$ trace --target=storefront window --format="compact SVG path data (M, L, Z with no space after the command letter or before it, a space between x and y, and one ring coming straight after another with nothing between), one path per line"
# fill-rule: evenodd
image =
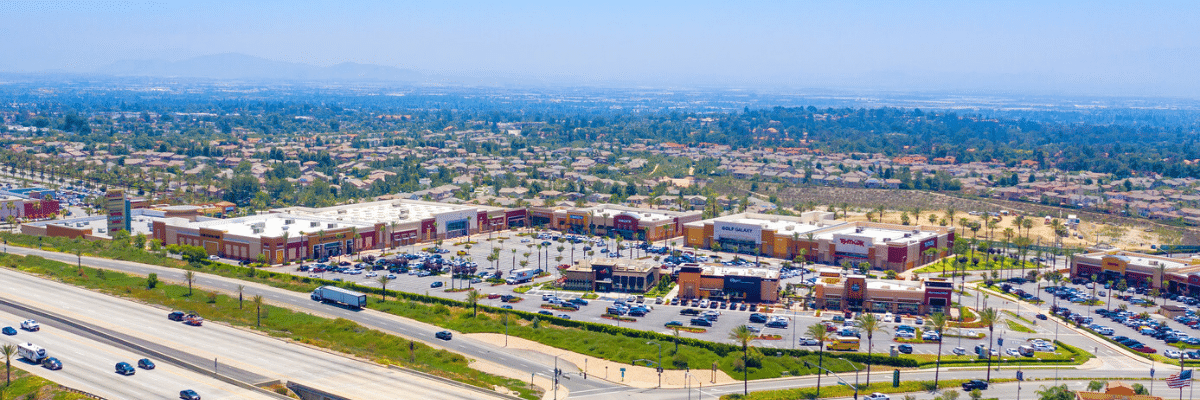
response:
M840 309L841 307L841 303L840 299L826 299L825 302L825 307L828 309Z
M919 304L902 303L898 305L897 310L899 313L910 314L919 314Z
M888 312L889 304L884 302L872 301L871 304L871 311L877 313Z

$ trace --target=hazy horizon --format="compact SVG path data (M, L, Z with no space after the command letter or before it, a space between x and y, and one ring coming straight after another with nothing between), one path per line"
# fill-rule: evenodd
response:
M415 70L430 80L667 86L711 86L940 91L998 91L1037 94L1197 97L1200 92L1200 25L1194 24L1200 2L1119 3L1097 2L1038 3L878 2L828 3L607 2L594 4L543 2L494 3L466 1L427 4L279 2L51 2L19 0L0 2L0 72L46 72L95 73L116 63L134 60L173 62L216 54L237 53L274 61L326 67L348 62Z

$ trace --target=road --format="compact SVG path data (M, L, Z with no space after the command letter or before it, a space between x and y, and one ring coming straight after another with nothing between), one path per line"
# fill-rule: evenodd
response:
M239 329L212 323L198 328L167 320L165 310L8 270L0 270L0 286L21 289L6 293L0 297L43 312L61 316L126 337L135 338L191 357L195 363L206 367L216 365L217 370L223 372L239 371L242 376L258 376L262 380L282 380L298 382L321 390L351 398L380 398L380 393L423 393L422 399L474 399L485 397L482 393L465 389L404 371L391 369ZM80 361L84 365L97 365L110 373L114 361L106 361L113 357L103 357L104 362ZM46 348L55 348L62 343L47 342ZM132 362L139 358L129 354L124 360ZM115 396L121 398L149 398L145 396ZM63 360L68 365L74 364L73 360ZM168 387L177 391L178 384ZM91 385L80 389L91 390Z
M204 375L157 360L155 370L139 370L132 376L121 376L114 372L115 364L123 361L135 365L138 360L148 356L121 347L115 346L66 326L62 326L50 321L41 320L42 329L36 332L18 331L17 335L0 337L1 342L15 344L29 342L45 348L50 356L59 359L63 364L63 370L52 371L33 364L26 360L14 358L13 362L17 367L65 386L89 392L106 398L115 399L175 398L182 389L194 389L206 399L275 399L270 396L238 387ZM0 310L0 322L6 326L16 326L20 321L30 318L28 314L12 313L12 309L3 306Z
M433 333L441 329L434 326L370 310L354 311L313 302L304 294L228 278L198 273L197 285L232 292L239 285L246 285L248 295L262 294L269 302L302 311L345 318L404 337L415 338L439 347L443 342L433 339ZM545 376L552 368L552 357L512 351L456 335L453 341L445 343L447 349L481 360L485 360L521 371ZM562 382L574 398L596 397L640 399L688 399L688 391L681 389L636 389L594 379L585 380L576 378ZM1027 376L1053 379L1058 372L1063 377L1099 377L1128 376L1130 370L1141 367L1140 363L1134 362L1127 365L1116 365L1104 361L1100 367L1088 370L1054 369L1027 370ZM182 271L173 269L121 261L84 257L84 263L96 267L101 267L143 275L154 272L164 280L181 281ZM751 382L751 390L760 390L811 386L816 384L815 377L796 378ZM9 248L10 253L35 254L48 258L70 263L76 262L73 255L22 248ZM965 379L979 377L982 371L976 367L942 372L943 379ZM1060 339L1072 341L1094 342L1095 340L1060 327ZM902 379L933 379L933 370L903 372ZM739 391L742 385L728 385L704 390L706 394L725 394ZM1107 358L1121 359L1126 357L1119 352L1103 353L1108 350L1101 348L1101 354ZM1012 377L1012 367L1005 367L993 376ZM564 369L570 372L577 369L567 365ZM1018 305L1008 303L1003 306L1014 307Z

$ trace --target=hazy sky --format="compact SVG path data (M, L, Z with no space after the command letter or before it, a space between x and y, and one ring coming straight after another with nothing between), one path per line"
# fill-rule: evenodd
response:
M325 66L348 61L410 68L430 75L538 78L558 82L664 85L744 85L776 87L943 90L1007 90L1019 92L1200 97L1200 1L947 1L943 2L663 1L424 1L352 2L258 1L76 1L72 2L0 0L0 71L53 71L86 72L119 60L142 59L179 60L202 55L235 52L276 60Z

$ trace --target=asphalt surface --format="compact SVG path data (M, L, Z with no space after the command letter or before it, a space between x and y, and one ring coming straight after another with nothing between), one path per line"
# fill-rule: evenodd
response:
M279 379L298 382L327 392L351 398L378 398L380 393L402 392L423 394L424 399L477 399L485 396L481 393L402 371L388 368L235 328L209 322L200 327L192 327L165 318L168 311L7 270L1 270L0 285L23 289L4 295L6 299L43 312L66 317L123 337L131 337L185 354L205 367L212 366L222 373L238 374L250 383ZM144 396L116 396L120 398L148 398ZM105 369L111 368L113 363L103 363Z

